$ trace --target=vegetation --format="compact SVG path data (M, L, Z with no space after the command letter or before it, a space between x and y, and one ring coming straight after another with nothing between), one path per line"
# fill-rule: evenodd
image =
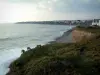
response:
M6 75L100 75L100 37L99 35L89 40L82 41L78 43L71 43L65 44L67 43L61 43L47 44L42 46L40 45L37 46L33 49L27 51L23 53L20 57L11 64L10 67L11 71ZM96 30L95 32L99 31L97 30L99 29L92 29L93 31ZM90 29L92 28L83 28L84 30ZM81 27L80 29L82 29ZM89 31L91 30L87 30Z
M75 28L78 30L85 31L89 32L96 33L100 34L100 27L98 26L90 26L86 27L78 26Z

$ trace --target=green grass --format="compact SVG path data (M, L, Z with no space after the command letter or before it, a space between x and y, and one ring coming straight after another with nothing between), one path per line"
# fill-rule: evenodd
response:
M90 27L83 27L77 26L76 29L77 30L85 31L88 32L100 34L100 27L98 26L93 27L89 26Z

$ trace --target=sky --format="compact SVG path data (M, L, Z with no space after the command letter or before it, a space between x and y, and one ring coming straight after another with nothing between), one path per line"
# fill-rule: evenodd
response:
M89 19L100 18L100 0L0 0L0 23L8 22L12 22L27 21L38 21L55 20L70 20L85 19Z

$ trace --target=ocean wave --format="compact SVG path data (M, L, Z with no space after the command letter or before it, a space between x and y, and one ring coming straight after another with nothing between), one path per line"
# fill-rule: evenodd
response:
M0 41L4 41L16 39L27 38L28 37L28 38L33 36L19 36L21 37L5 37L7 38L3 37L5 38L0 38Z

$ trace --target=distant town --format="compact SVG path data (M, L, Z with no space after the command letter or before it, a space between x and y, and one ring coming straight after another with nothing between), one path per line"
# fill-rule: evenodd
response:
M33 21L19 22L15 23L18 24L45 24L58 25L82 25L80 26L85 25L85 26L94 25L100 25L100 19L95 19L91 20L61 20L47 21Z

